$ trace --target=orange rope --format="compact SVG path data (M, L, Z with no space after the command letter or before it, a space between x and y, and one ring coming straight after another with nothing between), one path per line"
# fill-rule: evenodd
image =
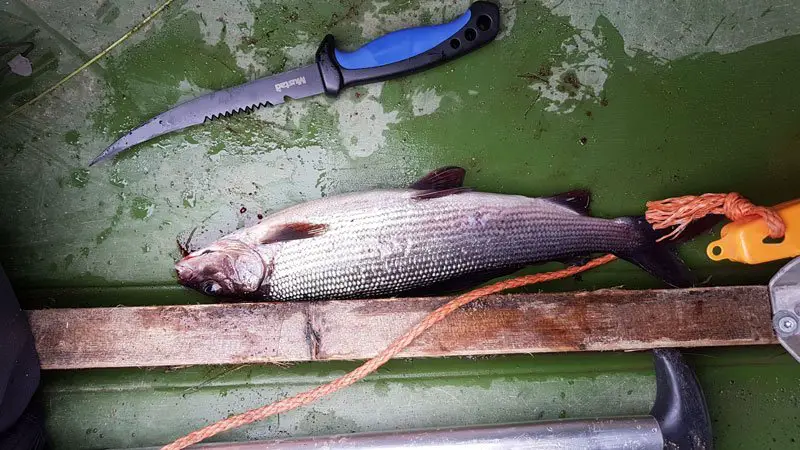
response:
M671 198L664 200L647 202L646 220L657 230L676 226L675 230L658 240L673 238L680 234L691 222L711 214L718 215L723 214L732 221L748 220L760 217L767 223L771 238L782 238L785 233L785 225L779 215L772 209L755 205L737 193L720 194L712 193L698 196L686 196Z
M421 322L405 334L401 336L377 355L356 369L333 381L313 389L253 410L227 418L191 433L162 448L162 450L179 450L222 432L306 405L355 383L375 371L409 345L413 340L457 309L481 297L526 285L554 280L571 276L614 260L615 256L610 254L592 260L581 266L574 266L552 272L524 276L500 282L471 291L455 298L431 313Z
M391 343L388 347L356 369L333 381L297 395L219 421L189 434L162 448L162 450L180 450L220 433L307 405L359 381L380 367L403 350L420 335L459 308L481 297L514 288L569 277L615 260L616 256L609 254L592 260L582 266L574 266L552 272L523 276L476 289L455 298L431 313L417 325ZM710 194L672 198L658 202L648 202L646 218L657 230L677 226L667 237L675 237L692 221L709 214L724 214L732 220L740 220L753 216L762 216L772 231L782 237L785 227L778 215L767 208L757 207L738 194Z

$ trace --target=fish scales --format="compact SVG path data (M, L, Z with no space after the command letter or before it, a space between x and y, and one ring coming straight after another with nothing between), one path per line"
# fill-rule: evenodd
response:
M639 266L673 286L691 286L689 271L667 244L656 243L657 234L641 216L605 219L588 216L589 193L585 191L573 191L549 198L537 198L470 191L462 187L464 169L450 167L431 172L407 189L378 190L333 196L306 202L269 215L257 224L231 233L205 248L189 254L176 264L179 282L210 295L273 300L313 300L402 295L437 294L473 286L535 263L585 256L594 253L612 253Z
M283 242L278 249L264 248L265 257L272 261L273 270L269 282L270 297L279 300L296 300L312 298L345 298L355 295L378 295L412 289L475 272L520 267L541 261L598 250L598 241L620 248L630 241L626 228L612 221L582 216L566 207L541 199L474 192L467 192L441 198L413 200L414 190L357 195L326 203L321 202L272 218L276 221L291 221L297 219L314 223L323 223L328 227L325 233L315 238ZM572 230L565 235L564 228Z

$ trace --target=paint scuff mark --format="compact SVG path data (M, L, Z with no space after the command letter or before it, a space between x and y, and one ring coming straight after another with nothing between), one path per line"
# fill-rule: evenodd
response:
M314 56L319 44L311 42L307 33L303 32L299 32L297 35L298 44L284 48L284 53L286 57L286 68L294 68L308 63L314 60Z
M337 100L331 103L331 107L338 116L338 128L341 141L351 158L357 158L368 157L381 148L386 142L386 133L389 129L389 125L399 123L398 111L385 111L380 99L384 83L374 83L351 91L341 95Z
M501 19L501 28L496 39L498 41L503 39L510 35L516 22L517 16L517 8L515 0L507 0L503 1L499 1L498 4L500 9Z
M243 50L237 49L242 41L247 38L254 24L254 15L248 7L232 7L226 2L207 2L199 0L190 0L182 7L188 11L203 10L203 17L200 23L203 40L209 45L214 46L223 41L234 55L238 67L246 71L251 71L261 67L255 57L255 49Z
M436 90L433 88L428 89L420 89L409 95L411 102L413 116L423 116L432 114L439 109L443 96L437 94Z
M176 105L192 99L196 98L212 91L201 88L194 83L188 80L184 79L179 82L178 88L180 92L180 96L175 103Z
M604 17L616 28L623 39L625 52L631 57L641 52L654 56L656 61L662 63L695 54L710 52L725 54L743 50L751 46L800 33L800 2L786 2L777 5L769 0L730 0L716 3L711 9L705 3L681 2L655 2L644 0L614 1L609 0L542 0L543 5L557 15L569 17L570 24L580 30L590 30L594 28L599 18ZM727 26L721 27L723 20Z
M603 89L608 76L611 63L603 57L600 51L604 41L602 34L584 30L579 34L574 35L562 43L561 48L565 51L567 60L558 65L543 65L537 72L520 75L531 81L530 88L538 92L537 101L546 102L545 111L561 114L566 114L575 111L579 104L587 101L599 104L602 100Z

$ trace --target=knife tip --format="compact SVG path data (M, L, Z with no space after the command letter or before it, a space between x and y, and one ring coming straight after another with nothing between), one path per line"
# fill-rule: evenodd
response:
M122 151L128 147L119 148L119 141L117 141L105 149L88 164L89 167L93 166L98 163L114 156Z
M88 163L88 167L92 167L93 166L103 158L101 156L97 156L99 157L96 157Z
M91 167L110 156L110 153L106 150L89 162L88 166Z

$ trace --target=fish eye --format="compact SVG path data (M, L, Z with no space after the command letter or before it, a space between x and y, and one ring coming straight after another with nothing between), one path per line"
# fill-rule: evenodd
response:
M219 284L213 281L207 281L202 284L201 287L202 290L205 294L212 295L219 293L222 288Z

